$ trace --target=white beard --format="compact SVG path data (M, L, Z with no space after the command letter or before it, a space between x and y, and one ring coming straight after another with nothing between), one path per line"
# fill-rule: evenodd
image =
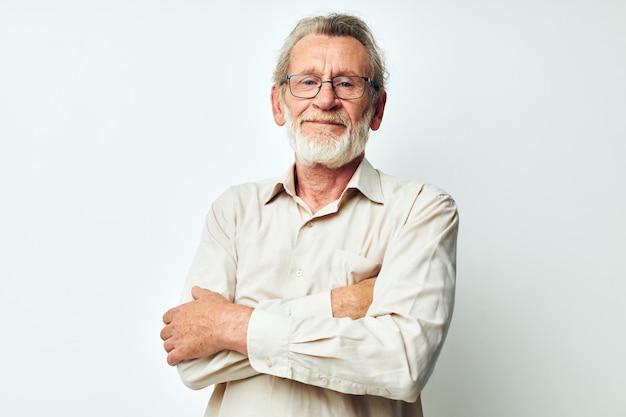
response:
M373 107L367 110L359 122L353 127L349 120L339 113L335 112L314 113L307 111L300 115L294 123L284 101L282 104L286 123L287 133L291 146L299 163L306 167L310 167L319 164L332 169L341 167L352 161L364 152L369 136L369 127L373 112ZM313 137L306 137L301 130L302 122L309 120L321 120L344 124L346 131L340 135L336 135L329 131L321 132Z

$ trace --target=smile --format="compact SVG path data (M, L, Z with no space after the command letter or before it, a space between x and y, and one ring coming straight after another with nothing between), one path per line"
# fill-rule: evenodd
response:
M343 122L337 121L317 120L305 120L307 121L303 121L303 123L310 123L328 125L336 125L345 126Z

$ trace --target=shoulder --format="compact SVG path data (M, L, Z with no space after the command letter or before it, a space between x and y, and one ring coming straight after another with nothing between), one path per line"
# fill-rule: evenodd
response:
M258 207L263 205L270 199L274 192L282 177L276 177L268 179L252 182L247 182L230 186L215 199L212 205L214 209L240 210L253 207Z
M414 179L410 179L402 178L390 175L378 170L380 176L381 186L386 198L400 198L416 200L448 200L454 204L454 199L446 190L435 184L422 182Z

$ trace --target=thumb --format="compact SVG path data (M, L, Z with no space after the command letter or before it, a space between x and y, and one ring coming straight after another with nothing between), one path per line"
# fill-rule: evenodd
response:
M208 293L210 293L210 291L206 289L204 289L198 286L193 286L191 292L193 299L196 300L200 298Z

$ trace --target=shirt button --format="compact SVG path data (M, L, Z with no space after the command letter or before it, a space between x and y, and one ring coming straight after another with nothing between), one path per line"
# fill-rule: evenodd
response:
M328 380L325 376L321 376L319 379L321 384L325 386L328 385Z
M266 366L269 368L273 367L272 366L272 360L271 362L270 358L266 358L265 361Z
M303 275L303 271L300 269L299 269L295 271L295 275L298 277L301 277Z
M309 228L312 228L314 224L313 224L314 222L313 221L309 221L307 225Z

